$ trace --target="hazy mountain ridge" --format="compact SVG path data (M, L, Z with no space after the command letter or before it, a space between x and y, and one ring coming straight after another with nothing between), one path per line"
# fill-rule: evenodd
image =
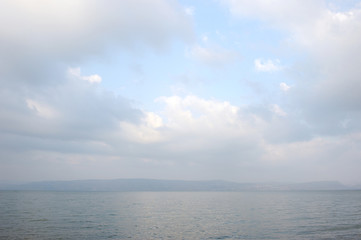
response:
M352 190L361 189L361 186L347 186L335 181L326 181L299 183L240 183L217 180L209 181L196 181L174 180L139 179L115 179L113 180L84 180L62 181L51 181L35 182L24 184L1 185L0 189L5 190L30 190L53 191L221 191L268 191L272 190L277 191L314 190Z

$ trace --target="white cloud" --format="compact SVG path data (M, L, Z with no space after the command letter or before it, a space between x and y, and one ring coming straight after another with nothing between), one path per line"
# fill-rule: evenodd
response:
M163 141L166 139L159 130L163 125L163 121L161 117L154 113L150 112L146 112L144 118L141 119L141 123L139 124L123 121L120 122L120 130L124 137L129 141L140 143L151 143Z
M193 16L195 13L195 7L191 6L185 8L185 13L188 15Z
M255 69L258 71L265 72L274 72L282 70L283 67L280 64L280 60L276 59L274 60L266 59L268 60L259 59L255 59L254 62Z
M194 96L188 96L184 98L177 96L170 97L161 97L157 99L157 101L166 104L164 113L166 117L168 127L180 127L185 130L187 126L191 127L192 131L197 131L206 128L219 127L223 127L226 122L230 126L234 124L238 126L242 123L237 121L239 108L230 104L229 102L224 102L213 100L207 100Z
M207 35L205 34L203 34L202 37L202 41L205 43L207 43L209 39Z
M280 106L276 104L272 104L271 106L270 104L270 108L271 112L272 112L279 116L283 117L287 116L287 114Z
M59 114L57 111L47 104L36 101L32 99L27 99L26 101L28 108L36 112L36 114L40 116L41 117L47 118L49 119L57 117Z
M291 87L285 83L283 81L281 84L280 82L280 86L279 84L281 90L285 92L289 91Z
M127 123L125 126L122 122L122 129L127 129L128 134L125 134L135 141L142 142L157 142L162 141L165 145L167 141L173 142L173 139L182 138L190 138L180 145L187 146L192 149L197 146L201 149L206 149L209 144L216 145L219 141L241 137L242 138L251 135L252 129L249 122L256 121L257 116L242 116L240 108L232 105L227 101L207 100L191 95L183 98L178 96L164 97L157 98L156 102L164 104L164 108L159 114L150 112L145 113L145 117L139 125Z
M96 74L87 76L83 76L81 75L81 71L80 67L76 68L70 68L68 69L68 73L72 76L73 76L79 79L87 81L91 83L99 83L103 80L102 79L99 75Z
M95 74L96 75L84 76L81 78L91 83L99 83L103 80L102 79L99 75Z

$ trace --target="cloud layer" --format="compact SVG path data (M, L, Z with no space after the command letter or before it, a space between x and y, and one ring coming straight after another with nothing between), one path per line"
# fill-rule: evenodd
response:
M359 65L361 53L361 4L343 11L332 8L324 1L234 1L223 1L215 8L228 10L228 21L235 25L248 21L281 34L282 49L273 56L258 58L262 53L247 54L242 52L233 41L221 37L217 43L210 44L204 32L196 32L200 26L196 17L203 9L180 5L177 1L110 1L57 1L53 2L16 0L0 2L0 127L0 180L34 180L139 177L181 179L222 179L240 181L283 181L338 180L348 183L361 183L358 170L361 166L361 86ZM174 88L174 76L189 73L193 76L201 76L202 80L189 83L197 86L191 90L208 93L200 96L190 90L177 94L159 95L147 108L109 88L105 88L105 77L96 71L84 74L82 65L106 59L114 55L124 57L125 65L137 66L153 88L143 90L145 95L167 84ZM121 66L116 66L120 69L113 81L122 81L127 87L132 81ZM249 78L248 82L265 90L252 95L240 84ZM170 65L166 57L177 51L181 53ZM152 73L152 68L161 65L161 72ZM203 43L197 43L195 35L203 36ZM284 65L282 57L295 59ZM230 38L238 35L224 31ZM211 95L215 92L219 93L218 98ZM218 85L212 85L212 81L217 81ZM151 58L145 52L152 52Z

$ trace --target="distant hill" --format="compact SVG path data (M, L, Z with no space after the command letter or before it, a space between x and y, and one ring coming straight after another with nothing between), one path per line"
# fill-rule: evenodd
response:
M132 191L220 191L218 192L227 191L287 191L310 190L351 190L356 188L346 186L338 182L326 181L317 182L297 183L240 183L224 181L194 181L172 180L139 179L115 179L113 180L85 180L63 181L53 181L35 182L23 184L4 185L0 186L0 190L27 190L50 191Z

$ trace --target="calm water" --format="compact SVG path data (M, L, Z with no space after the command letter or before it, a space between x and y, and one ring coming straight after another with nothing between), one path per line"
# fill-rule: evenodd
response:
M79 192L37 192L15 191L0 191L0 239L361 239L361 191L288 192L234 192L230 193L212 192Z

